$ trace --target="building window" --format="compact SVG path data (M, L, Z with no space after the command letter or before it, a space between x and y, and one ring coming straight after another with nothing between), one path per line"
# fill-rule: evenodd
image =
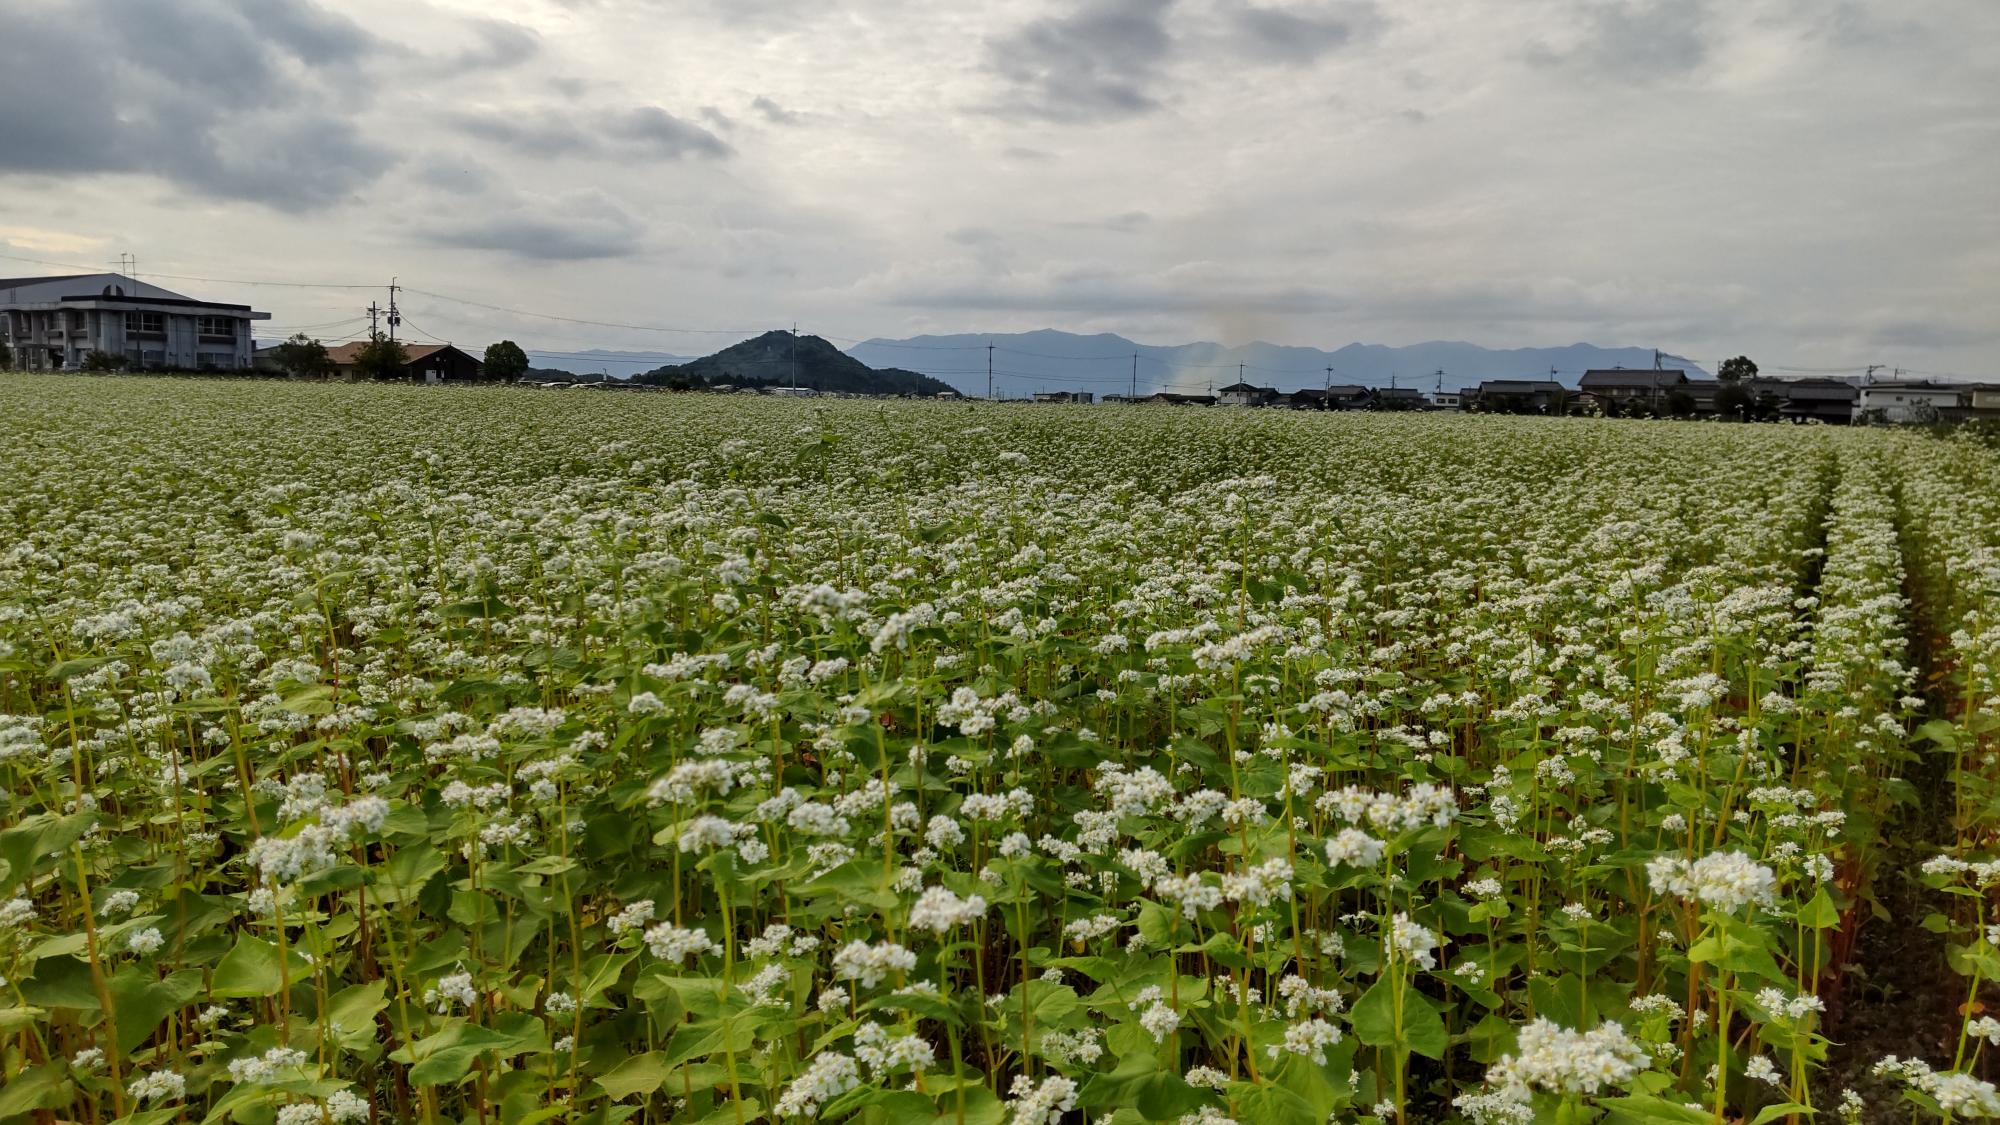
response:
M236 338L235 320L229 317L219 316L202 316L197 318L197 328L199 336L206 338L232 340Z
M165 331L164 314L145 312L127 312L125 316L125 329L128 334L147 335L163 335Z

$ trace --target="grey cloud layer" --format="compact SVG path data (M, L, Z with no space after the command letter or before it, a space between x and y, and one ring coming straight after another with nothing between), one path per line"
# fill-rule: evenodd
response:
M156 174L200 194L252 200L291 210L327 204L371 182L395 161L393 152L363 134L342 110L341 99L352 99L356 69L388 49L355 23L302 0L194 0L173 4L120 4L99 0L71 5L33 3L9 12L0 42L0 172Z
M531 159L580 155L609 158L678 159L689 157L721 158L731 154L730 147L710 131L651 105L613 110L558 107L523 107L493 108L453 112L446 118L467 136L513 148L519 156Z
M1176 0L1086 0L1070 14L1041 18L987 43L987 67L1012 88L997 108L1002 112L1060 122L1108 120L1148 112L1161 105L1152 88L1173 45L1165 21Z
M0 0L0 225L62 242L200 267L342 279L397 273L507 306L709 326L798 318L848 335L1051 326L1171 339L1210 333L1323 342L1468 336L1490 345L1600 339L1702 355L1714 348L1779 354L1814 367L1857 359L1952 370L1991 352L2000 297L2000 216L1983 197L2000 172L2000 5L1988 0L1422 0L1000 0L978 5L860 0Z

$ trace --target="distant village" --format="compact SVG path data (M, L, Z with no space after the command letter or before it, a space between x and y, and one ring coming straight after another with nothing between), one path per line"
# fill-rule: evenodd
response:
M326 346L301 338L259 347L253 325L271 316L243 305L203 301L116 273L0 278L0 367L37 371L146 371L231 372L338 379L398 379L430 384L509 383L548 389L886 398L966 398L950 389L923 394L818 389L798 378L796 358L790 385L781 378L586 380L570 373L533 369L517 345L502 342L480 358L448 343L397 342L385 337ZM1721 378L1697 377L1675 368L1588 370L1573 387L1554 379L1492 378L1456 391L1340 384L1289 391L1239 381L1210 393L1096 394L1073 390L1034 392L1033 403L1255 408L1331 411L1460 411L1525 415L1678 418L1830 424L1931 424L2000 418L2000 385L1895 378L1771 378L1757 375L1755 365L1742 359ZM918 373L895 372L900 376L942 386Z

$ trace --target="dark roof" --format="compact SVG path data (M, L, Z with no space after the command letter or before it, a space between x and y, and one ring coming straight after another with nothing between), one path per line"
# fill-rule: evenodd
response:
M47 275L45 276L10 278L0 278L0 289L11 288L28 285L95 275Z
M176 307L198 307L226 309L245 312L251 311L251 306L186 298L162 298L127 295L75 294L62 296L58 299L63 302L82 302L105 301Z
M1243 382L1240 382L1221 388L1222 393L1238 392L1267 393L1276 394L1274 388L1260 387Z
M475 358L451 345L433 344L403 344L407 363L414 363L443 351L458 351L469 359ZM357 341L332 346L327 349L329 358L337 365L353 364L360 350L367 346L367 341Z
M1380 396L1396 398L1422 398L1422 393L1419 389L1413 388L1392 387L1377 389L1375 393Z
M1859 387L1836 380L1802 380L1797 382L1786 384L1776 389L1783 398L1795 401L1834 401L1852 403L1859 397Z
M1678 369L1594 369L1586 371L1580 381L1580 387L1585 390L1600 388L1651 388L1655 389L1679 385L1688 381L1685 371Z
M1924 391L1944 391L1957 392L1963 388L1962 384L1943 383L1930 380L1879 380L1867 385L1866 389L1890 389Z
M1561 383L1551 380L1499 379L1482 381L1476 390L1480 394L1519 394L1556 393L1567 389Z

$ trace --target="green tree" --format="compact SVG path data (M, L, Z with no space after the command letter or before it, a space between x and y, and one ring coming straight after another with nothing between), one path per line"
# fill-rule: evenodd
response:
M1753 396L1749 389L1732 380L1724 379L1724 385L1719 388L1716 395L1716 405L1719 416L1727 420L1744 421L1749 419L1753 406Z
M112 353L100 350L92 350L86 354L81 363L81 369L86 372L101 373L123 370L124 362L122 357Z
M355 353L355 367L356 378L367 381L378 381L402 379L407 376L407 353L400 343L378 334Z
M1734 383L1756 377L1759 370L1758 366L1746 356L1739 356L1723 361L1717 372L1718 378L1725 383Z
M506 382L518 381L529 369L529 360L523 349L512 340L502 340L487 347L484 354L484 375L490 379Z
M282 371L294 378L329 379L336 373L336 367L323 343L300 332L278 346L273 353L273 359Z

